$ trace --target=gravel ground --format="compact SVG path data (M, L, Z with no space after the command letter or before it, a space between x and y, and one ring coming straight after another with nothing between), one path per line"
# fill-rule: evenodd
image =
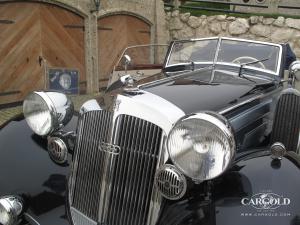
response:
M9 120L22 113L22 106L16 106L18 107L14 107L2 109L0 111L0 127L4 124ZM74 104L74 107L76 111L78 111L83 103L88 100L100 95L102 94L100 93L101 94L90 95L86 95L70 96Z

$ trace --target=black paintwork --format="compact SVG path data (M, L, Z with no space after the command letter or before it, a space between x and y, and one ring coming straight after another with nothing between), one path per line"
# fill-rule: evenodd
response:
M260 150L244 157L231 168L227 173L216 179L209 184L211 196L211 200L206 199L200 186L189 197L179 201L164 201L164 208L161 212L160 220L157 225L248 225L260 224L271 225L300 225L300 191L299 193L300 182L299 178L300 174L300 159L298 155L290 153L281 160L275 160L270 157L269 151ZM282 206L273 210L260 210L256 209L251 206L245 206L241 204L242 198L249 197L258 193L266 193L271 192L290 199L290 205ZM204 182L203 186L208 185Z
M266 224L279 225L288 224L299 225L300 210L300 179L300 159L298 155L290 153L280 161L273 160L270 156L268 151L258 150L250 154L242 155L228 172L212 182L194 186L190 191L188 196L179 201L167 201L166 199L157 225L241 225ZM59 166L51 161L45 148L45 140L34 135L21 116L16 120L12 121L0 130L1 154L0 163L1 167L0 174L0 195L11 194L24 194L28 208L27 212L42 225L69 224L65 208L66 184L69 168ZM242 216L241 213L258 213L255 209L248 206L241 206L241 199L263 191L271 191L291 199L291 204L287 206L282 206L274 212L288 213L290 215L279 217L270 216L250 217ZM75 116L66 129L75 130L77 119ZM207 195L208 191L212 195ZM22 142L22 148L19 147Z
M246 78L238 76L238 69L233 67L227 67L226 71L224 66L218 66L214 68L210 67L171 77L159 80L140 86L141 89L159 96L167 100L177 106L187 114L190 114L202 111L211 111L218 112L236 105L263 94L265 97L252 101L223 115L230 121L235 120L232 124L236 138L237 146L237 151L244 151L248 148L258 147L267 141L270 132L267 128L271 121L274 106L277 100L276 98L282 89L282 85L277 77L272 77L266 76L265 79L258 79L254 76L250 76ZM246 113L250 114L243 119L236 118ZM250 74L248 70L246 74ZM154 79L160 75L156 75Z
M190 187L188 196L180 201L165 201L158 225L197 225L201 224L218 225L287 224L300 225L296 222L300 212L300 202L295 201L300 198L300 191L299 170L300 166L298 156L287 156L280 163L273 161L268 154L261 154L262 150L258 152L246 155L242 152L237 155L242 158L225 174L213 181ZM21 116L7 124L0 131L1 154L0 161L0 196L8 194L19 194L24 196L28 207L27 212L42 225L69 224L66 209L67 178L69 171L69 166L63 167L51 161L46 149L46 140L33 134ZM168 78L140 87L146 91L158 95L176 105L188 114L198 112L203 110L218 111L259 95L268 93L277 90L278 94L282 88L281 83L276 79L268 81L250 77L252 81L237 76L238 71L232 67L226 72L220 67L203 69L199 71L193 71L185 75L168 77L163 73L156 75L141 82L147 82L161 78ZM247 218L240 215L243 211L252 210L240 204L241 198L251 195L263 190L272 190L272 192L290 197L293 202L287 209L292 216L286 217L255 217ZM244 136L262 124L265 119L264 114L263 117L258 117L244 125L240 130L236 130L236 136L238 147L243 145ZM230 112L225 115L229 120L271 98L271 95L249 103ZM65 130L75 130L78 117L74 117ZM290 182L294 180L293 185L286 186L282 185Z
M201 224L214 225L234 225L271 224L278 225L286 224L299 225L298 219L300 206L300 192L296 190L300 188L299 174L300 162L299 156L290 154L280 162L272 160L267 151L260 150L251 154L244 154L228 172L210 183L205 183L192 187L188 196L179 201L165 201L163 209L157 225L197 225ZM2 170L0 170L0 195L11 194L24 194L28 208L27 212L42 225L51 224L69 224L65 209L66 197L66 183L69 167L60 167L51 161L45 148L45 140L33 134L22 117L8 123L0 132L1 154L0 163ZM283 217L245 217L240 214L248 212L255 213L255 209L239 204L242 198L266 190L270 190L274 193L280 194L290 198L292 202L291 206L279 208L291 215ZM75 130L77 120L75 116L65 130ZM292 185L283 185L292 181ZM21 142L23 147L19 148Z
M162 83L158 82L158 83L141 89L157 95L169 101L177 106L187 114L193 113L205 110L218 112L220 110L229 107L256 95L261 93L265 93L279 87L279 83L277 82L268 81L251 78L253 81L238 77L237 73L232 74L222 70L213 69L209 68L198 71L191 72L186 75L169 80ZM211 81L212 76L214 76L213 80Z
M0 130L0 150L1 154L0 161L0 196L13 194L22 195L28 207L27 213L37 220L41 225L65 224L69 224L66 215L65 209L66 183L69 170L68 166L62 167L54 163L49 157L46 146L46 139L34 134L28 126L22 115L20 115L13 120L8 122L5 127ZM65 129L67 131L76 130L77 118L75 115Z

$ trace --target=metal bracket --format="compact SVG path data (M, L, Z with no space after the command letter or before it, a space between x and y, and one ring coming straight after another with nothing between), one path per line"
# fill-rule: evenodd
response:
M14 24L15 22L16 21L10 20L0 20L0 24Z

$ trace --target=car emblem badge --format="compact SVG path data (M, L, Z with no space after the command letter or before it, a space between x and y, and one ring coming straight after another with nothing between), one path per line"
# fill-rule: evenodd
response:
M118 145L110 144L111 143L100 142L99 147L100 150L114 155L119 155L121 149L120 148Z

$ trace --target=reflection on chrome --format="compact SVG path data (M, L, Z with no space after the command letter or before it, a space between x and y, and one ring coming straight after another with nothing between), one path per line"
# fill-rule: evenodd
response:
M234 136L224 117L220 120L221 116L213 113L213 115L206 113L199 113L184 117L177 122L169 134L167 142L167 146L169 154L174 164L187 176L197 181L202 181L212 179L223 173L228 167L232 161L235 151L235 143Z
M26 120L30 128L37 134L43 136L50 134L58 130L65 125L70 121L73 115L74 111L74 107L72 101L64 94L56 92L31 92L25 99L23 103L23 112Z

